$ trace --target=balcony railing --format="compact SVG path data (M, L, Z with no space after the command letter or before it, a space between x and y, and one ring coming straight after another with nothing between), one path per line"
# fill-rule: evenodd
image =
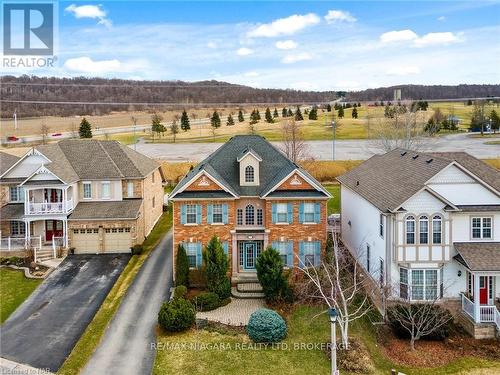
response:
M496 323L497 328L500 330L500 313L495 305L479 305L479 318L477 321L480 323ZM466 296L462 293L461 295L462 311L466 313L473 321L476 321L476 315L474 303Z
M29 202L27 205L27 210L26 214L40 214L63 213L69 213L73 208L73 201L71 198L70 200L59 202L51 202L37 203Z

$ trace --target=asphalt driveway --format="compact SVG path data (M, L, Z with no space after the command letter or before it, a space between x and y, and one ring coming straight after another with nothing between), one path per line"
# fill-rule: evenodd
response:
M151 373L156 352L152 345L156 343L156 337L155 328L157 324L157 315L162 303L168 299L170 288L172 284L172 232L170 231L164 237L145 262L125 295L100 344L82 372L83 375L93 375L97 374L116 375L132 374L136 375L146 375Z
M37 368L47 368L54 372L59 369L92 319L130 258L130 254L103 254L99 255L70 255L61 264L32 294L11 316L0 328L1 345L0 350L0 356L16 362L27 364Z

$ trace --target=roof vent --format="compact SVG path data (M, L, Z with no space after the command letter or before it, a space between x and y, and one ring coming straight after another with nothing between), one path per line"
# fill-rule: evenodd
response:
M426 163L430 164L431 162L432 164L433 158L426 160Z
M408 153L405 151L401 153L401 156L404 156Z
M412 159L415 160L420 156L418 154L414 156L413 155Z
M356 182L356 186L359 186L360 184L359 180L357 181Z

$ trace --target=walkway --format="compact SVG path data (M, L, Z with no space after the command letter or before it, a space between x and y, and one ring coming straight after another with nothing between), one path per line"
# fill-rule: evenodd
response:
M260 308L265 307L265 303L263 299L243 299L231 298L231 303L211 311L197 313L197 319L206 319L210 321L235 326L247 326L251 314Z

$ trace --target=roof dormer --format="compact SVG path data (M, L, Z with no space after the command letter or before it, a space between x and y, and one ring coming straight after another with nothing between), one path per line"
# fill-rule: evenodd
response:
M238 164L239 162L240 176L240 186L256 186L260 185L259 172L260 168L259 167L262 159L255 151L248 147L247 146L240 154L237 159Z

